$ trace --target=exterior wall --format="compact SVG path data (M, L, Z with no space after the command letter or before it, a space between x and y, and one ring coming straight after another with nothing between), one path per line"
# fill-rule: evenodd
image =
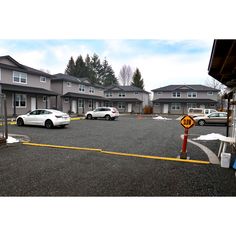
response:
M0 61L0 63L12 66L17 66L15 64L7 59L3 58L1 58Z
M125 101L123 102L125 107L123 108L119 108L119 102L112 102L111 106L116 107L119 112L122 113L128 113L128 104L132 103L130 104L132 104L132 113L141 113L143 112L142 105L141 103L130 102L125 102Z
M218 92L217 94L217 92L213 92L213 95L207 95L207 91L203 91L205 92L197 92L197 96L196 98L192 98L193 100L196 99L211 99L217 101ZM155 100L161 98L176 98L172 96L172 93L174 92L163 92L160 94L157 93L159 92L154 92L153 100ZM187 95L188 92L192 92L193 91L189 91L183 92L181 90L180 94L181 92L181 97L179 98L186 98L190 99ZM178 99L177 97L176 99Z
M4 68L1 68L1 83L15 85L20 85L24 86L33 87L41 88L49 90L51 89L51 79L47 78L46 81L47 82L40 82L40 77L39 75L35 75L27 74L27 82L26 84L18 83L14 83L13 80L13 70L9 70ZM15 70L16 72L17 70L17 66Z

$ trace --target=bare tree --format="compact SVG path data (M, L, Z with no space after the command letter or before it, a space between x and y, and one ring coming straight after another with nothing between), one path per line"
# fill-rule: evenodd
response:
M222 90L225 86L221 83L220 82L213 78L207 78L206 83L206 85L212 88Z
M128 67L127 65L123 65L119 73L119 78L118 76L120 84L124 86L126 85L130 85L132 80L133 73L131 68L128 64Z

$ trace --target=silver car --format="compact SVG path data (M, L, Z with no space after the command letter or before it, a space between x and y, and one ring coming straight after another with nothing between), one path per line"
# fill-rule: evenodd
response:
M225 124L226 126L227 122L227 112L214 112L212 113L207 115L194 117L194 119L196 123L197 124L201 126L204 126L206 124Z

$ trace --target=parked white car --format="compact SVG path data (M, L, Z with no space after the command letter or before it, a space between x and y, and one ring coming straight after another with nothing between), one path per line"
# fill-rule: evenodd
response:
M85 115L86 120L87 119L91 119L104 118L107 120L114 120L119 117L119 113L117 109L114 107L99 107L92 111L88 111Z
M218 111L214 109L210 109L196 108L189 108L188 111L188 115L194 118L194 117L207 115L214 112L216 112Z
M57 110L49 109L37 109L35 110L30 112L24 115L21 115L17 117L16 121L18 126L29 125L35 125L44 126L47 128L52 128L55 126L66 127L64 126L69 125L70 121L70 116L67 114Z

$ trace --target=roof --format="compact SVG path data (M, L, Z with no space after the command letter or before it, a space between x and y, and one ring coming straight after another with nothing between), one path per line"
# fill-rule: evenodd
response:
M104 88L103 86L96 84L92 84L89 80L88 78L80 78L66 74L60 73L53 75L52 82L55 81L66 81L80 84L96 87L100 88Z
M0 59L2 59L3 58L8 60L12 62L12 63L16 65L16 66L15 68L15 66L5 64L1 63L0 62L0 67L3 68L14 70L16 70L16 68L17 66L17 70L18 71L24 72L26 73L39 75L44 76L48 78L50 78L53 76L49 74L40 70L35 69L25 65L21 64L11 57L12 56L7 55L5 56L1 56Z
M208 67L208 74L220 82L229 87L235 87L236 85L236 40L220 40L218 39L213 42L212 50Z
M133 92L142 92L150 94L148 93L150 92L144 91L146 90L137 87L133 85L127 86L113 85L105 89L105 92L111 91L115 91L113 90L118 91Z
M92 99L101 100L108 101L108 99L101 96L90 95L86 94L74 93L69 92L65 94L61 97L67 97L82 98Z
M218 103L217 101L210 99L194 99L188 98L190 99L184 98L161 98L153 100L153 102L160 103L195 103L199 102L206 103Z
M109 98L110 101L117 102L142 102L142 101L136 98Z
M152 92L161 91L165 92L178 91L200 91L198 92L203 91L213 91L218 92L221 90L216 89L203 85L194 84L190 85L184 84L179 84L177 85L170 85L162 87L152 90Z
M29 87L20 85L2 84L1 83L2 91L18 92L27 93L39 94L46 95L57 95L59 94L53 91L40 88L33 87Z

